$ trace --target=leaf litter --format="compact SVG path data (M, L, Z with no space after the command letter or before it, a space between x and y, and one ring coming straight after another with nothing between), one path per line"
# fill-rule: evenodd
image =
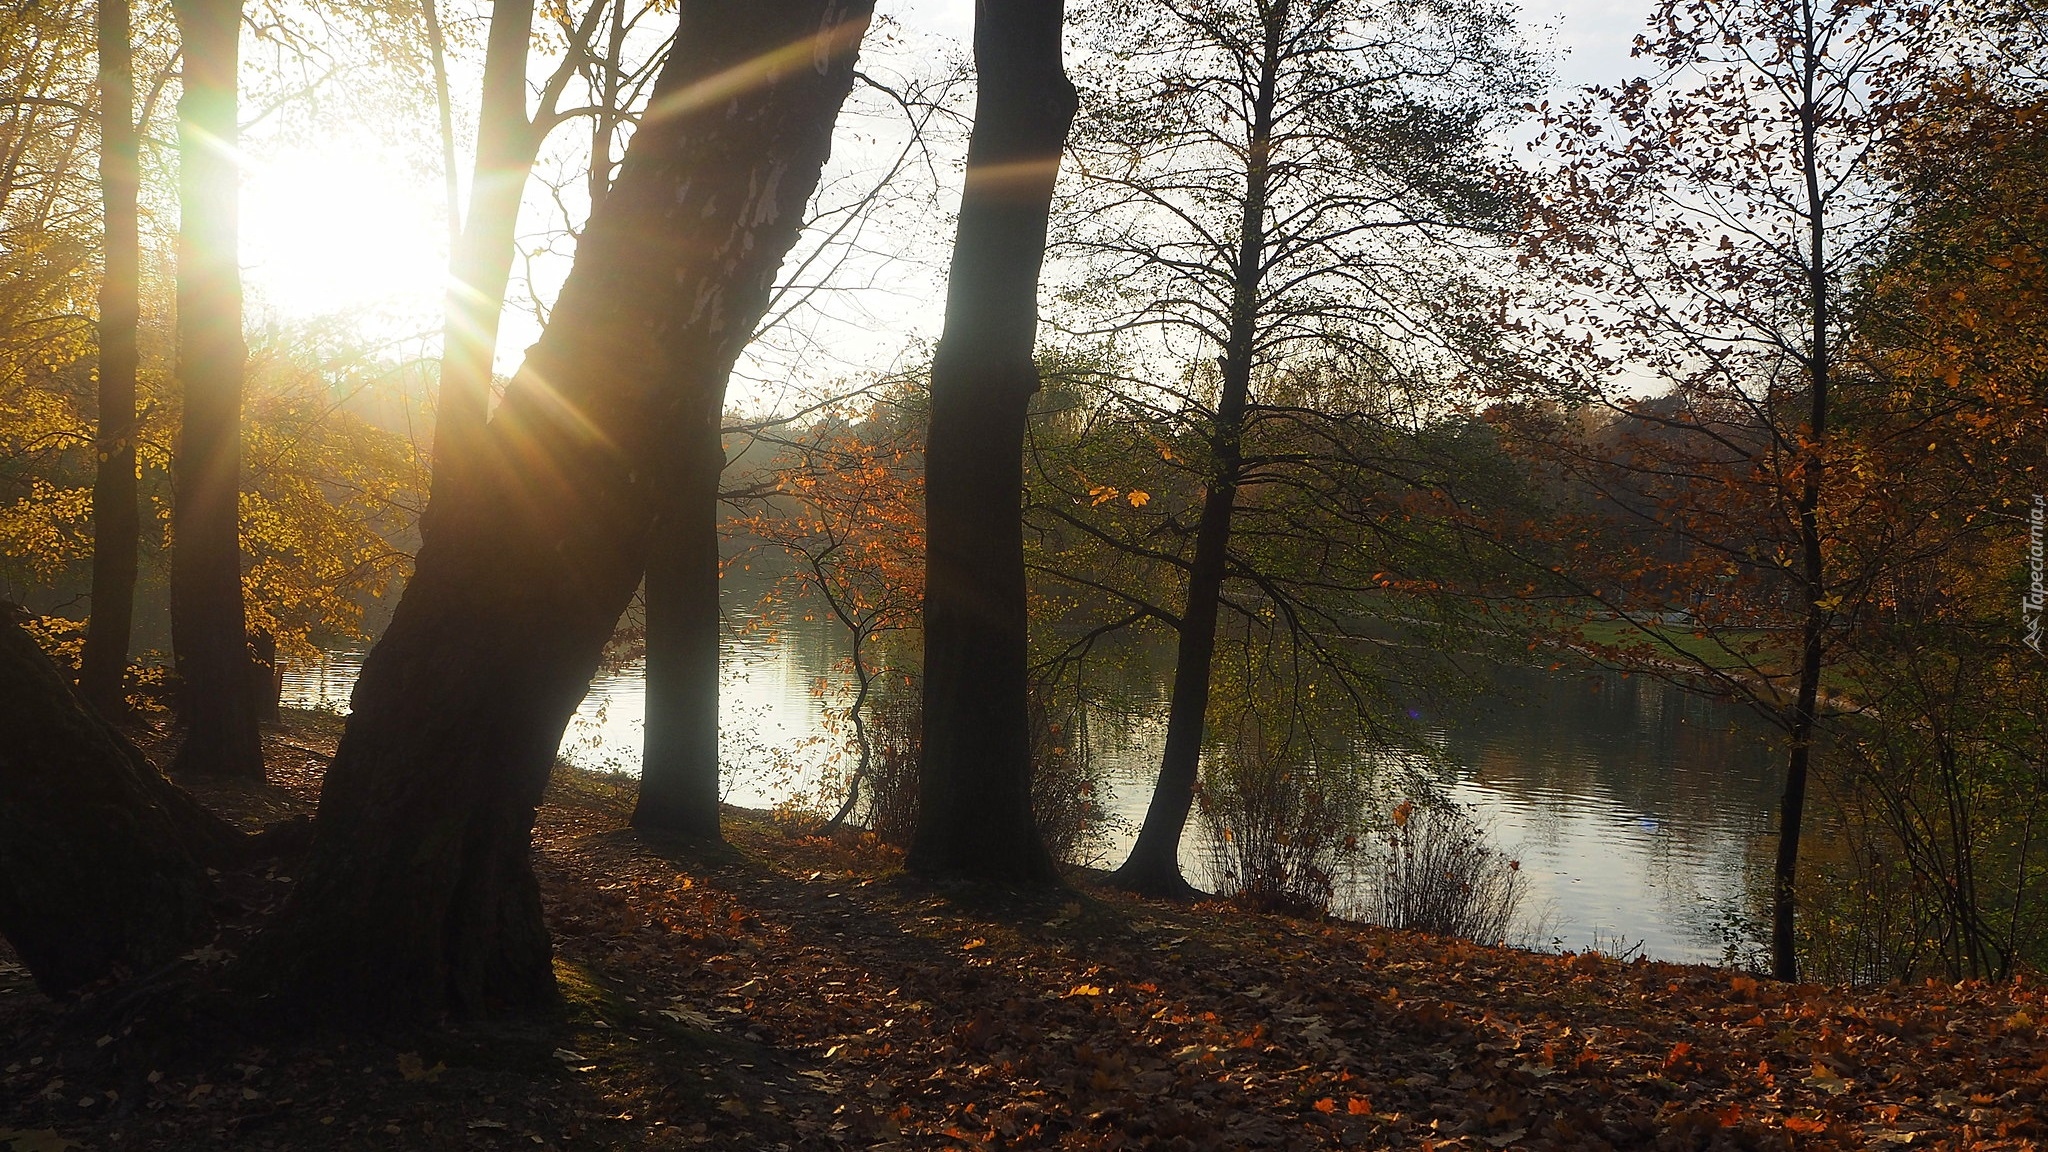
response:
M728 812L729 848L662 849L622 830L631 797L597 778L564 772L539 818L536 853L566 1001L560 1021L441 1029L402 1037L302 1037L258 1047L243 1037L196 1038L183 1052L66 1028L62 1013L35 994L0 995L0 1149L181 1147L304 1148L1267 1149L2041 1149L2048 1078L2047 1008L2038 980L1861 989L1781 985L1711 968L1528 953L1367 927L1141 901L1090 884L1038 898L932 885L903 876L897 853L855 833L792 839L759 813ZM317 764L282 785L303 806L317 787ZM27 994L26 978L0 950L0 988Z

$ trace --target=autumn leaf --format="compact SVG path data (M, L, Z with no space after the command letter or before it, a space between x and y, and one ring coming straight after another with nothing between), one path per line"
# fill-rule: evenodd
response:
M397 1061L397 1067L403 1079L407 1081L422 1081L430 1083L436 1081L442 1072L446 1071L446 1064L439 1062L428 1068L417 1053L408 1052L399 1054Z
M1833 1070L1820 1062L1814 1062L1810 1076L1806 1077L1806 1082L1830 1095L1840 1095L1849 1090L1852 1085Z

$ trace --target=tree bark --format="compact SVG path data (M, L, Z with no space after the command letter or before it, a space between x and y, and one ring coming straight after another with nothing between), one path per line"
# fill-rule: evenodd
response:
M720 696L719 483L725 461L721 436L722 388L716 402L694 416L679 449L666 507L654 530L646 570L646 716L642 776L632 823L637 829L714 840L720 838L719 702Z
M640 579L665 469L685 421L711 405L759 318L829 150L833 118L851 85L853 57L870 12L870 0L804 0L766 6L733 0L685 0L676 44L610 194L591 221L550 323L482 435L478 479L434 494L443 506L388 630L364 663L347 729L327 778L304 878L252 961L254 973L313 1011L362 1019L409 1019L531 1010L554 1002L550 944L530 863L530 830L564 727L586 690L617 618Z
M200 807L149 765L136 748L88 707L10 614L0 618L0 932L17 950L40 988L54 997L66 997L102 979L142 973L180 955L204 938L210 926L206 864L222 861L244 837Z
M1179 849L1198 777L1222 588L1227 564L1229 535L1242 467L1242 440L1259 324L1259 298L1266 253L1265 233L1272 127L1287 1L1281 0L1267 13L1246 161L1246 184L1232 284L1232 309L1222 363L1222 387L1210 441L1212 473L1205 494L1190 571L1186 607L1179 617L1177 655L1160 771L1141 831L1126 861L1112 876L1112 883L1132 891L1170 898L1187 898L1199 894L1180 873Z
M927 556L920 809L908 864L917 873L1023 883L1057 882L1057 871L1038 834L1030 803L1030 738L1026 700L1027 626L1022 541L1022 449L1029 399L1041 384L1033 358L1039 279L1058 164L1078 101L1062 64L1062 0L977 0L974 46L979 88L950 278L944 331L934 358L927 456Z
M180 100L180 218L177 290L178 365L183 411L172 475L175 485L171 587L173 641L187 733L172 770L261 780L263 764L250 680L241 580L238 514L241 410L246 354L242 325L242 288L238 262L237 108L239 0L176 0L174 8L181 35L183 91Z
M104 270L99 292L98 345L98 418L95 450L97 469L93 495L94 542L91 611L78 680L80 694L106 717L119 719L128 713L124 684L131 638L139 540L136 464L139 297L139 146L134 114L135 95L129 0L100 0L96 21L101 130L100 153Z

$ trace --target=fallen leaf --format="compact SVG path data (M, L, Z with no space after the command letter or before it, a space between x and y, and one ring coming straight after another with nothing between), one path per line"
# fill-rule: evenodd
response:
M714 1030L718 1027L717 1022L703 1013L681 1006L673 1006L659 1011L659 1015L679 1023L706 1030Z
M409 1082L416 1081L434 1082L446 1068L445 1063L438 1062L430 1068L425 1066L420 1056L416 1053L400 1053L397 1059L397 1067L403 1079Z
M1816 1062L1805 1082L1831 1095L1840 1095L1849 1090L1852 1084L1823 1064Z

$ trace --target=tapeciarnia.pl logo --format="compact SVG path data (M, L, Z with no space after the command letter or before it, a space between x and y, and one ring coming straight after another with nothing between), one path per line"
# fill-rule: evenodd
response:
M2026 644L2038 654L2043 653L2043 619L2044 605L2048 605L2048 559L2044 559L2044 537L2048 537L2048 497L2037 493L2033 498L2029 520L2029 552L2030 584L2022 606L2022 618Z

